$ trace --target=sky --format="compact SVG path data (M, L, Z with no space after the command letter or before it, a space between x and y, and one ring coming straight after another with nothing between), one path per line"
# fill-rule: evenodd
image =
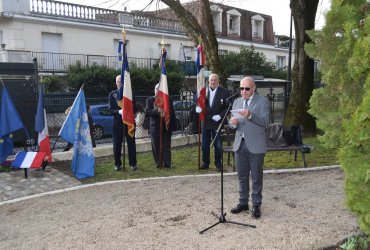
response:
M289 36L290 22L290 10L289 6L290 0L213 0L213 2L221 3L227 5L272 16L274 32L279 35L285 35ZM125 7L129 12L133 10L141 10L147 6L150 0L61 0L61 1L103 8L108 8L123 11ZM317 8L315 28L320 30L325 23L324 15L330 8L330 0L319 0L318 9ZM156 4L152 4L147 10L156 10ZM166 7L163 3L161 7ZM294 26L293 28L293 37L294 35ZM182 1L187 3L188 0Z

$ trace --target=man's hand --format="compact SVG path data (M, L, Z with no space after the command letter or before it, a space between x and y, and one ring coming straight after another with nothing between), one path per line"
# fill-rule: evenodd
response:
M220 115L215 115L212 117L212 121L213 119L216 123L217 122L220 120L221 120L221 119Z
M230 124L234 126L237 126L238 122L238 118L234 117L231 117L230 120Z
M238 113L244 117L249 119L250 118L252 113L251 112L249 109L245 109L239 112Z
M157 108L158 112L161 117L164 117L165 113L163 109L159 108Z
M198 106L197 106L195 110L197 114L198 113L201 113L202 112L202 108Z
M122 109L121 109L118 111L121 116L122 116Z

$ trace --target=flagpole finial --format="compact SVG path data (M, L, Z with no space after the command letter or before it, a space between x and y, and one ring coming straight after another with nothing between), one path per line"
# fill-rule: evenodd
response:
M165 45L164 36L162 36L162 42L161 40L162 49L164 49Z
M202 38L200 34L198 38L199 44L199 45L202 44Z
M126 31L123 25L122 32L121 30L123 41L127 40L126 39Z

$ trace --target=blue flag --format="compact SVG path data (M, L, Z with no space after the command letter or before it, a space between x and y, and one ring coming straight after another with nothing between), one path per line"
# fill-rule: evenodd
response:
M59 135L66 141L70 143L74 144L73 158L71 168L73 172L77 179L81 179L94 176L94 163L95 161L92 144L88 122L88 117L86 107L84 92L82 88L81 88L61 129Z
M8 155L12 153L13 149L13 139L12 133L24 127L20 117L5 87L3 87L1 104L0 117L0 163L4 162L8 156Z

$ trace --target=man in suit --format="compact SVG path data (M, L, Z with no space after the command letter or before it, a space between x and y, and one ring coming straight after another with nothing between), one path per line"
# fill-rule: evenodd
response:
M209 78L209 85L206 91L206 102L205 119L203 123L202 132L202 164L201 169L208 169L210 162L210 147L212 139L216 138L214 143L215 161L216 168L219 172L222 166L221 161L222 155L222 148L221 133L216 136L216 132L222 120L226 113L227 109L226 99L230 96L227 90L219 85L219 78L217 74L211 74ZM197 114L202 112L202 108L197 105L196 110Z
M157 84L154 90L156 95L148 98L147 97L146 104L145 115L150 117L150 121L149 132L151 139L153 157L157 168L161 166L160 157L160 116L163 111L159 109L154 105L155 101L159 88L159 84ZM162 119L162 158L163 164L165 168L171 168L171 140L172 132L176 130L176 117L173 105L173 102L170 98L169 102L170 106L170 124L167 130L166 125L164 119Z
M252 190L251 197L253 206L252 215L255 219L261 217L261 211L260 207L262 203L263 173L264 156L266 152L266 137L265 130L269 124L269 103L268 99L259 95L255 92L256 86L252 77L244 77L240 83L240 87L241 97L234 101L232 109L235 110L241 109L236 115L231 117L229 123L231 127L236 128L236 133L233 148L235 153L235 157L239 182L239 204L230 211L235 214L249 209L248 205L249 195L249 176L251 173L252 185Z
M113 146L115 165L115 170L119 171L122 167L121 155L123 139L123 135L125 135L128 147L128 152L129 164L132 170L137 170L136 146L135 141L135 136L131 137L128 133L128 129L126 124L123 124L122 117L122 109L119 105L119 92L121 85L121 75L116 76L116 83L117 89L109 93L109 109L113 117L113 133L112 137L113 141ZM136 113L136 107L135 102L133 99L134 107L134 113Z

